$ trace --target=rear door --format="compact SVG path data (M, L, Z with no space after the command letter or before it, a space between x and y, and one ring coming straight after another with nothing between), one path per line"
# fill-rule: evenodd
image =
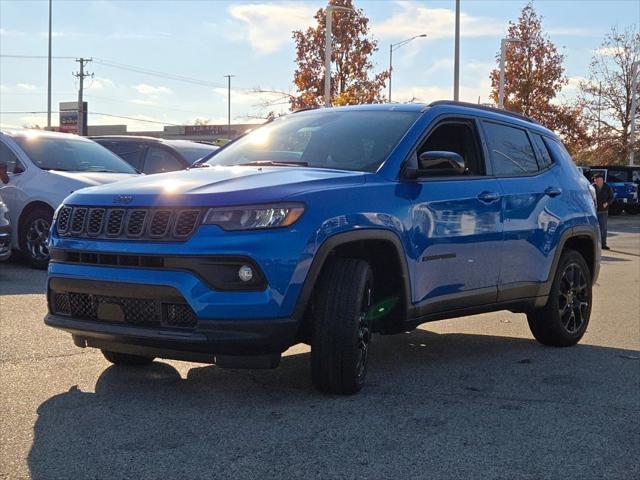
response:
M536 292L536 285L547 280L553 256L560 234L561 219L564 213L563 204L563 191L552 161L540 135L514 125L490 121L482 121L494 174L498 179L502 193L503 243L503 252L500 263L499 300L527 297Z
M501 195L498 181L488 175L477 120L458 116L439 120L422 141L414 155L429 151L454 151L464 158L467 169L467 175L449 176L425 176L417 181L420 187L414 201L412 216L413 220L412 242L418 262L412 283L414 287L414 302L419 304L419 314L425 314L495 302L500 264L502 228L500 218L501 212L500 201Z

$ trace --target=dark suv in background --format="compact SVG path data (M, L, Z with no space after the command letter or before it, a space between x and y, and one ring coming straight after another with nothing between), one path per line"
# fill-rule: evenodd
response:
M189 167L196 161L218 149L217 146L185 140L168 140L151 137L135 136L95 136L90 138L115 153L139 171L146 174L150 174L181 170Z

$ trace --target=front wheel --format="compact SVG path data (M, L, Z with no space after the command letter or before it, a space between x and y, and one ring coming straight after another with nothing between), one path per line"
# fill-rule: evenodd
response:
M53 214L49 209L43 208L37 208L28 213L22 224L23 226L20 235L20 247L28 262L31 267L39 269L46 269L49 261L49 232L51 227Z
M362 388L366 376L369 348L372 334L371 321L368 315L372 303L373 287L373 275L370 267L365 260L347 258L332 258L324 268L318 284L313 306L313 320L311 346L311 370L313 383L320 392L347 395L356 393Z
M532 333L539 342L546 345L562 347L575 345L583 337L589 322L592 305L592 287L590 271L583 257L577 251L567 250L561 256L546 306L528 313L528 322Z

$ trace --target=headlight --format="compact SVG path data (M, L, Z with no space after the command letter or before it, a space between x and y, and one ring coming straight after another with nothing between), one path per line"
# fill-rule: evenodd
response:
M258 205L231 207L226 207L212 208L208 210L203 222L205 224L212 224L217 225L225 230L243 230L285 227L289 226L296 222L304 212L304 206L301 204L277 204L273 205Z

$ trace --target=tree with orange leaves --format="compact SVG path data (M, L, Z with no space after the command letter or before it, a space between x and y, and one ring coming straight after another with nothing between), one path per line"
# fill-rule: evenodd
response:
M374 75L370 78L369 73L374 67L371 58L372 54L378 50L377 41L368 38L370 33L369 21L361 8L352 12L334 11L332 28L333 38L331 90L332 105L343 105L384 102L385 98L382 92L390 73L386 70ZM290 104L293 110L323 105L324 90L325 8L317 10L314 17L318 24L314 27L310 27L305 31L293 31L293 38L296 43L296 61L297 67L294 74L294 82L300 95L291 96ZM352 0L331 0L329 4L353 8Z
M508 37L519 39L522 43L508 43L506 51L504 98L504 106L506 110L521 113L539 122L548 128L557 132L563 139L572 153L578 153L587 141L587 133L580 107L560 104L553 101L562 88L568 83L563 66L564 57L543 31L541 19L530 2L523 9L517 23L509 22ZM499 86L499 69L495 68L490 75L492 85L491 98L498 104ZM500 52L495 59L499 62Z

